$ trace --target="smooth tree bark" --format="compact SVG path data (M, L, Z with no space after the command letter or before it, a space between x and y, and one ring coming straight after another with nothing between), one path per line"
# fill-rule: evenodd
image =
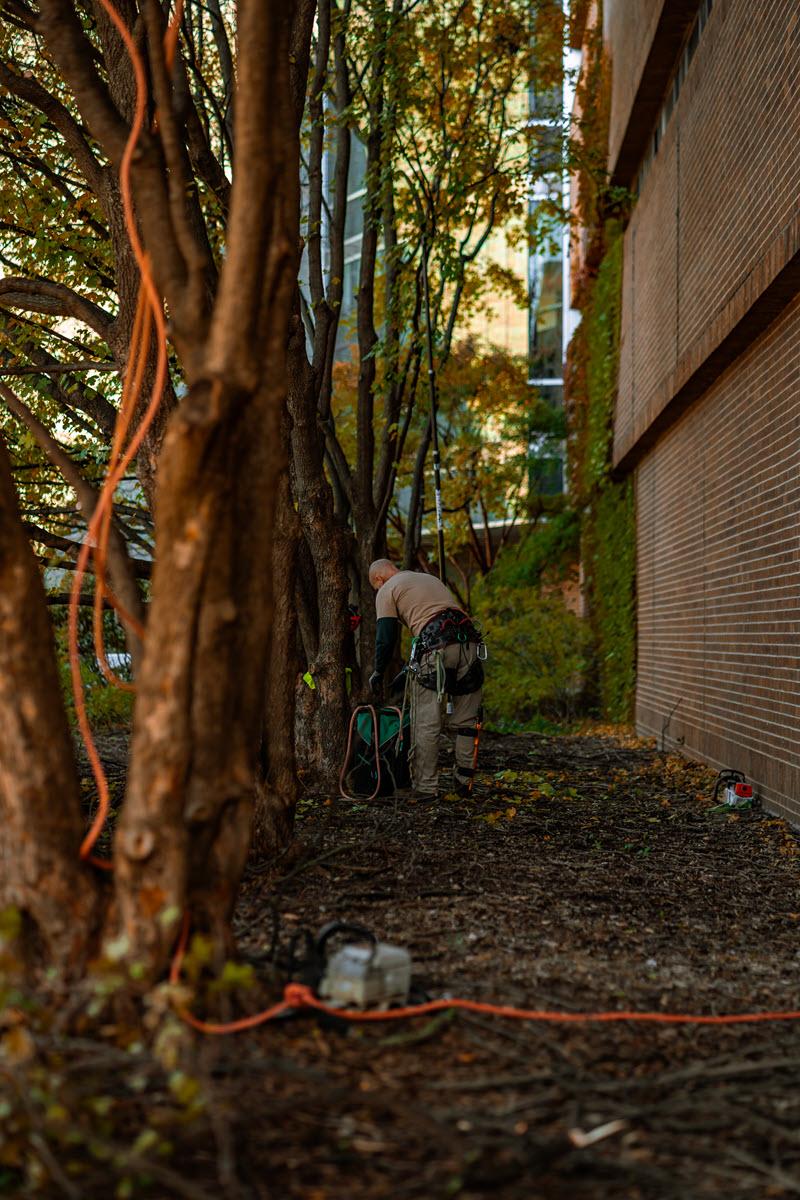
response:
M22 527L6 449L0 439L0 908L15 907L23 919L23 948L43 947L51 964L72 972L82 968L96 932L98 888L91 869L80 863L78 853L83 833L77 770L61 692L50 627L38 566Z
M210 931L222 947L228 942L230 918L249 843L273 602L270 574L273 522L282 462L280 423L286 392L286 341L299 254L299 153L290 94L289 49L294 5L249 1L239 6L239 49L233 183L226 255L206 341L188 346L190 389L171 420L161 456L156 521L157 555L148 636L136 707L129 788L115 843L115 867L122 922L134 954L157 970L163 967L175 934L175 921L154 922L147 911L189 911L195 925Z
M288 416L282 421L285 461L278 483L271 561L273 616L263 715L260 758L252 833L253 851L263 857L271 857L285 847L293 833L296 807L300 791L295 750L295 730L297 681L301 673L298 652L298 624L295 593L301 526L292 498L288 462Z

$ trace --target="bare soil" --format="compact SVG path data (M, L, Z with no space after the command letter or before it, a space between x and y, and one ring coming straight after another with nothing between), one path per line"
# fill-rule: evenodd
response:
M307 800L300 818L298 842L273 873L253 864L246 878L238 919L240 945L262 971L285 971L285 949L292 932L337 918L356 921L412 952L417 994L450 995L563 1011L644 1010L713 1014L800 1008L800 875L796 837L786 824L763 813L712 814L713 772L610 731L575 737L487 736L474 798L442 797L436 804ZM498 1198L502 1200L633 1200L725 1196L730 1200L759 1200L800 1194L800 1024L790 1021L738 1026L522 1023L484 1015L446 1014L383 1025L348 1027L303 1016L214 1044L214 1073L230 1097L226 1139L186 1166L199 1185L222 1179L224 1195L304 1200ZM591 1145L574 1144L611 1121L620 1123Z

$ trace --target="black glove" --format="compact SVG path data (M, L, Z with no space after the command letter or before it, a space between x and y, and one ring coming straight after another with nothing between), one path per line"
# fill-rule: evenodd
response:
M404 666L400 672L391 680L388 686L389 694L392 696L404 691L407 677L408 667Z
M371 674L369 681L369 687L374 696L380 696L382 692L382 673L376 671Z

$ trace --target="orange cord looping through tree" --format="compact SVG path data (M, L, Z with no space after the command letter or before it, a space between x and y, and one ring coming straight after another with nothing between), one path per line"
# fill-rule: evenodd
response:
M122 398L114 432L109 467L77 561L70 600L68 626L70 667L77 719L98 788L98 810L80 849L80 857L106 870L111 864L91 854L108 816L110 801L107 779L91 733L83 691L78 644L78 613L82 584L91 556L95 563L95 586L93 625L96 654L103 674L113 685L132 692L134 686L118 678L110 668L104 646L103 623L104 602L107 598L122 620L142 639L145 631L139 622L124 608L107 583L107 553L115 492L142 444L158 412L167 379L167 340L163 304L154 280L150 260L141 243L136 223L131 180L131 162L145 122L148 91L147 79L143 61L128 29L111 0L100 1L116 28L130 57L136 83L136 102L134 118L120 165L120 187L126 228L141 277ZM148 360L153 325L156 333L156 362L151 396L138 426L125 449L125 441L136 412ZM168 70L174 61L184 1L179 0L163 41Z
M141 280L122 397L114 434L109 467L77 561L69 612L69 651L77 717L99 792L98 811L80 849L81 858L109 870L112 864L90 854L110 810L107 780L89 727L80 672L78 645L78 608L82 583L91 555L95 560L94 634L98 659L107 678L119 686L131 687L111 672L103 644L102 617L104 600L108 598L119 615L141 637L145 631L113 594L106 580L108 543L115 491L139 450L160 406L167 377L167 344L164 314L149 260L138 235L131 188L131 162L144 125L148 90L144 65L132 37L111 0L100 0L126 46L134 71L137 91L135 115L121 163L120 184L127 231L141 275ZM286 985L282 1000L264 1011L227 1023L206 1022L194 1016L184 1005L176 1004L177 1013L194 1029L207 1034L229 1034L257 1027L295 1009L311 1009L354 1022L378 1022L400 1020L456 1009L520 1020L557 1023L642 1022L666 1024L727 1025L800 1019L800 1011L707 1015L615 1011L586 1013L533 1010L455 998L440 999L414 1006L378 1011L343 1010L324 1004L308 986L293 982ZM149 353L153 325L156 333L156 363L154 381L149 403L126 449L122 449L137 408ZM174 60L184 0L179 0L163 41L168 69ZM170 982L177 985L190 932L187 914L171 966Z

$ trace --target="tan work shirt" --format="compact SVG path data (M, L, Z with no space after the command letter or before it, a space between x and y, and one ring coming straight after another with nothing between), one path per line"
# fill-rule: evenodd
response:
M463 611L450 590L435 576L415 571L400 571L384 583L376 594L376 611L378 619L387 617L398 618L411 630L412 635L418 636L421 631L438 613L447 608L454 608Z

